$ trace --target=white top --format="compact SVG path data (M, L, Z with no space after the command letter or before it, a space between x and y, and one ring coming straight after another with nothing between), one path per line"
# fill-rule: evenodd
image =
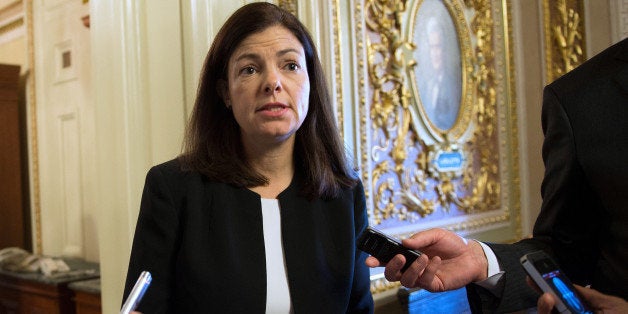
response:
M264 242L265 246L267 283L267 294L266 313L292 313L290 296L287 279L281 232L281 221L280 216L279 203L277 199L269 199L261 198L263 222Z

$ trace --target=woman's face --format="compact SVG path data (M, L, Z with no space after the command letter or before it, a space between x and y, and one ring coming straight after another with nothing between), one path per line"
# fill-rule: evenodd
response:
M251 35L243 40L235 50L229 60L227 86L223 86L222 94L226 104L231 107L235 118L240 127L244 143L264 143L284 141L292 137L304 121L308 111L310 86L303 47L297 38L288 30L281 26L272 26L259 33Z

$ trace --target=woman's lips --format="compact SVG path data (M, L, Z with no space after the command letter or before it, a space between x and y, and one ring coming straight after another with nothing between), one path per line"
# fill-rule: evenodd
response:
M278 116L284 113L289 108L287 105L280 103L271 103L263 106L257 109L256 112L258 112L271 116Z

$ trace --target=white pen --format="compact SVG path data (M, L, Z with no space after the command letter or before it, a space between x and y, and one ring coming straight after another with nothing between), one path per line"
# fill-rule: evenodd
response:
M147 271L143 271L140 275L134 286L121 309L120 314L128 314L132 311L135 310L140 301L150 284L152 280L151 274Z

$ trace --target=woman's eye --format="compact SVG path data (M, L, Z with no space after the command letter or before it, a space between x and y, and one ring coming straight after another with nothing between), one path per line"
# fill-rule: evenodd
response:
M287 66L286 66L288 70L292 71L296 71L301 68L300 67L297 63L294 62L287 64Z
M251 66L248 66L243 68L242 69L240 72L241 74L250 75L257 73L255 68Z

